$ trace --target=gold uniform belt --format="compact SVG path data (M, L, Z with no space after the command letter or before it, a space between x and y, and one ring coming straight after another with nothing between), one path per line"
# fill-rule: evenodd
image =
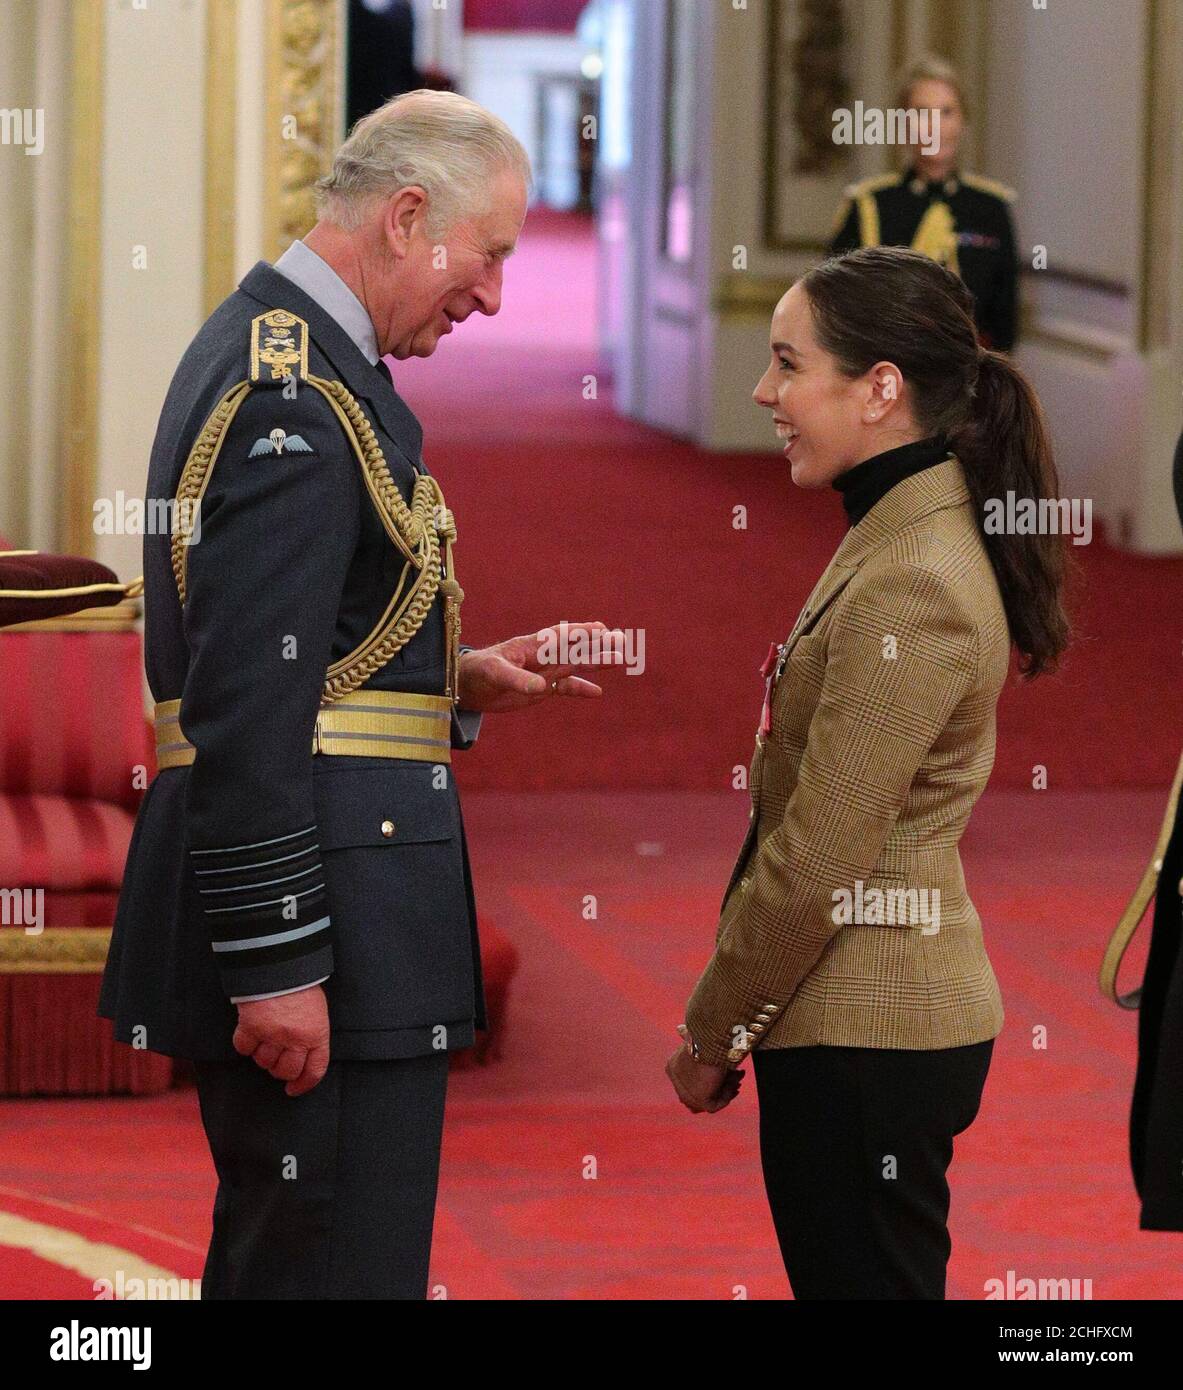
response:
M448 696L397 692L362 688L317 711L311 751L316 754L381 757L440 763L451 763L451 700ZM181 730L179 719L180 699L155 704L154 713L157 765L159 770L193 764L197 751Z

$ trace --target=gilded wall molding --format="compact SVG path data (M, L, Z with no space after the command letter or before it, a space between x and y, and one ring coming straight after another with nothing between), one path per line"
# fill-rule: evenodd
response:
M796 280L797 275L787 274L783 277L735 274L723 278L712 298L712 312L725 320L755 318L765 320L769 319L780 300Z
M70 89L66 298L70 351L65 354L68 417L61 432L59 476L62 480L63 510L59 528L62 548L73 555L94 555L93 505L97 474L98 398L102 236L101 229L101 164L104 133L103 79L104 5L76 4L71 11Z
M849 104L853 88L849 72L853 51L843 0L767 0L763 64L764 100L763 155L763 242L767 250L820 253L826 246L817 236L799 236L786 220L781 190L799 179L830 189L834 208L853 172L850 148L833 142L833 111Z
M314 182L328 170L343 133L343 97L344 9L339 0L268 0L266 122L264 153L265 198L264 215L264 254L274 261L293 241L304 235L315 222Z
M35 934L15 929L0 930L0 974L102 973L109 949L111 937L111 928L72 927L68 928L47 928Z

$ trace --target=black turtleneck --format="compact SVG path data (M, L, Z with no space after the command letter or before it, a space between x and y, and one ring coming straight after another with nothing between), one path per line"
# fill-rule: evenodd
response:
M860 463L834 479L832 486L841 493L849 525L856 526L878 501L901 480L943 461L949 454L948 442L942 434L887 450Z

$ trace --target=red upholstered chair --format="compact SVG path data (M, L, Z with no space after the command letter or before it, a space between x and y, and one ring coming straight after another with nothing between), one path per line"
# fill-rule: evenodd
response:
M141 640L134 626L139 606L126 600L66 615L0 627L0 891L0 1043L0 1095L150 1093L168 1088L172 1067L170 1060L113 1041L110 1023L96 1016L99 983L137 806L154 772L154 752L143 710ZM41 930L27 930L41 896Z

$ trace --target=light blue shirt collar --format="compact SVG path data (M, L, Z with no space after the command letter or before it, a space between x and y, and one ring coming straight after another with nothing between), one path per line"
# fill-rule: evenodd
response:
M376 366L379 356L375 331L365 307L339 275L315 252L300 240L295 240L275 263L274 269L294 283L322 308L346 333L370 363Z

